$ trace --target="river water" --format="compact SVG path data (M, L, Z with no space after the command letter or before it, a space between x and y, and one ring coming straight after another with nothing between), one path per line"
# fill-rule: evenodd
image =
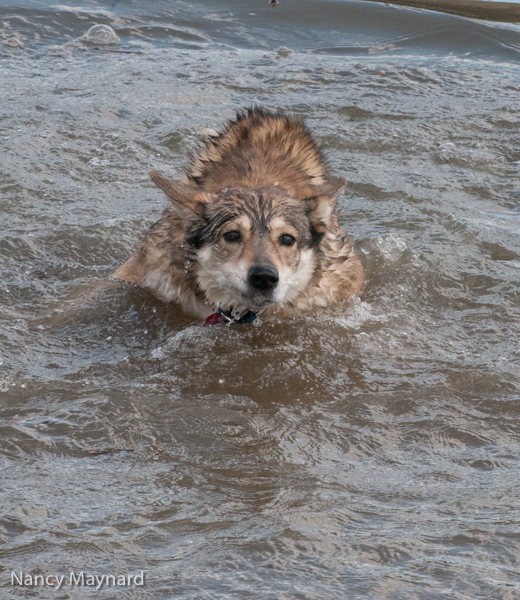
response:
M517 600L520 596L520 102L520 27L389 5L327 0L282 0L274 9L264 0L122 1L55 4L33 0L5 0L0 9L0 590L1 598L292 599ZM168 202L147 176L152 167L173 178L201 139L201 127L217 127L237 109L254 103L304 116L327 152L333 173L351 182L340 200L342 226L354 240L368 277L363 295L333 309L296 319L266 319L251 326L209 327L110 275L129 255ZM145 574L144 586L63 587L12 585L12 571L49 576L76 574ZM111 25L120 41L104 46L79 39L95 24Z

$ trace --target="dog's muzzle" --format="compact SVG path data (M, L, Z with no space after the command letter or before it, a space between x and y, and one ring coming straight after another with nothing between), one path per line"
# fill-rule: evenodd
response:
M248 275L248 282L250 286L257 290L265 293L273 289L277 284L279 280L278 270L273 266L263 265L265 266L254 266L250 268Z

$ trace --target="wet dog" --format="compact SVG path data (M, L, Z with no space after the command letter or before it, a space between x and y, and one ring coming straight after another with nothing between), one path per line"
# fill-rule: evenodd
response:
M149 288L165 301L175 301L192 314L205 318L218 311L229 319L238 321L260 313L294 315L308 310L315 306L324 307L358 293L363 285L363 270L349 240L338 225L335 209L336 199L348 183L341 177L329 178L325 161L312 136L301 120L255 107L246 112L239 112L235 121L229 122L220 133L210 130L207 141L191 159L180 180L170 181L155 171L150 173L153 182L164 191L171 204L146 234L138 250L114 273L115 277Z

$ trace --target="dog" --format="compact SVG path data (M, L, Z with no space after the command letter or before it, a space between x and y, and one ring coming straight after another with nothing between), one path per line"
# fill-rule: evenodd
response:
M164 212L160 220L149 229L137 251L114 273L115 277L150 289L165 302L175 301L194 316L211 320L213 314L228 321L249 322L261 313L294 316L316 307L327 307L361 291L364 280L363 268L349 240L339 227L335 211L336 199L348 183L343 177L330 178L324 157L303 121L285 114L256 107L238 113L221 131L207 130L207 141L192 157L179 180L170 181L155 171L150 172L151 179L167 196L171 204Z

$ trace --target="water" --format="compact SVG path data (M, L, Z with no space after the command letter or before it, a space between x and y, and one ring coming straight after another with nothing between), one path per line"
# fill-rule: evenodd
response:
M518 492L520 413L520 223L519 150L520 32L517 27L379 4L296 0L245 2L88 2L64 5L14 0L0 8L0 457L0 584L4 598L297 599L516 599L520 597L520 498ZM216 127L236 109L255 103L282 108L305 117L327 151L333 173L351 181L340 201L342 226L355 241L369 279L362 297L307 317L232 328L206 326L141 290L108 278L132 251L168 202L147 178L152 167L173 178L201 138L201 127ZM146 573L144 587L12 587L11 571L49 575ZM120 43L100 46L80 40L94 24L113 27Z

